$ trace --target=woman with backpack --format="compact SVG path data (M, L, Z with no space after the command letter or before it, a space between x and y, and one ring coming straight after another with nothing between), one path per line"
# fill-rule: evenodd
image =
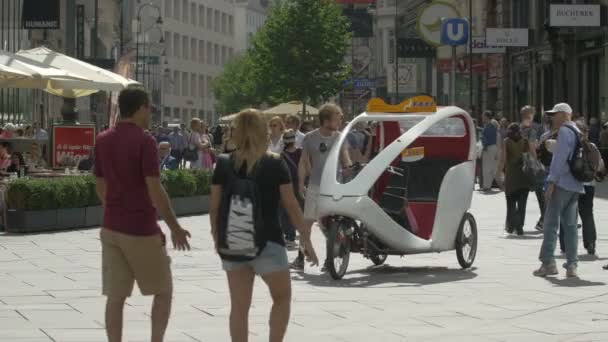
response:
M260 112L252 108L239 113L234 122L234 133L233 138L236 149L233 153L220 155L212 179L210 206L211 229L216 249L222 260L222 265L227 274L231 300L230 323L230 332L233 342L244 342L248 340L248 315L251 304L254 279L256 274L260 276L269 288L273 303L270 318L270 342L283 341L289 321L291 297L291 281L283 233L279 223L278 210L281 204L288 213L290 218L300 233L300 246L313 264L319 263L310 239L310 229L305 226L302 212L293 190L292 181L287 167L279 155L268 152L268 131L267 126Z
M520 124L513 123L508 126L506 137L502 145L502 152L500 156L500 160L498 172L504 172L504 184L507 206L506 231L509 235L515 232L520 236L524 234L523 228L525 220L526 207L528 195L532 185L530 179L523 173L523 153L531 151L527 140L521 136Z

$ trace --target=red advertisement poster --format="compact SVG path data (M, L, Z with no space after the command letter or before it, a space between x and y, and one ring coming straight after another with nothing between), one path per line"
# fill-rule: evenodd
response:
M95 126L80 125L78 126L53 126L53 141L52 145L53 157L53 167L61 167L72 168L77 166L81 159L86 159L94 147L95 141Z

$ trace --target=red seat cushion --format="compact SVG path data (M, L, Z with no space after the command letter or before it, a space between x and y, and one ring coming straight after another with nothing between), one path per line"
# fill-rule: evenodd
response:
M426 240L430 239L432 234L437 204L436 202L408 202L406 210L407 216L413 232L419 237Z

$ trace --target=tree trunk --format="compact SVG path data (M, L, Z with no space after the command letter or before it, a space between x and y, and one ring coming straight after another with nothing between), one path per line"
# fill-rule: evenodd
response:
M304 99L302 102L302 113L301 120L304 121L306 120L306 102Z

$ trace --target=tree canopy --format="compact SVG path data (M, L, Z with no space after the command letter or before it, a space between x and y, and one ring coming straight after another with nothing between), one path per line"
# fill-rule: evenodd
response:
M349 22L338 5L328 0L285 0L275 2L265 23L252 39L252 46L244 55L237 58L227 65L223 73L215 83L215 92L220 111L233 112L235 108L264 103L273 104L287 101L298 100L303 102L323 100L335 95L341 90L342 82L349 76L350 66L345 62L344 57L350 41Z

